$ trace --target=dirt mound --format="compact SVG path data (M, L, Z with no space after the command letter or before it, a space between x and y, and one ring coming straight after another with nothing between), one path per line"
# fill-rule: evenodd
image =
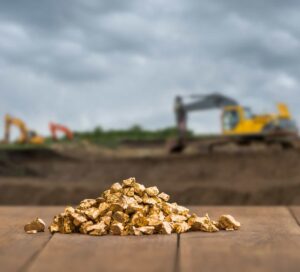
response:
M49 148L20 148L12 149L8 148L6 149L2 148L1 150L0 148L0 159L7 161L18 161L23 162L27 160L59 160L66 159L66 156L63 155Z
M31 169L28 167L20 165L17 165L13 163L0 159L0 177L37 177L38 175L38 173L32 169Z
M76 159L65 159L64 154L53 151L36 151L27 151L23 154L16 153L8 154L6 159L0 158L0 190L7 193L0 195L0 204L26 204L63 205L76 203L83 198L97 197L99 193L105 190L112 182L134 176L148 186L155 184L171 195L172 199L185 205L190 204L221 205L281 205L300 204L300 153L296 150L281 151L283 150L244 152L220 152L209 154L185 154L136 157L132 155L128 157L120 156L117 149L115 155L110 157L95 153L76 153Z

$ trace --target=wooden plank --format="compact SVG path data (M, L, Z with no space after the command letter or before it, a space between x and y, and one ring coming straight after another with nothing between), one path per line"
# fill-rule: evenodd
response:
M299 271L300 263L299 253L300 251L300 229L295 220L291 215L287 208L283 207L213 207L209 208L195 208L194 211L198 214L210 213L211 218L217 219L220 214L231 214L243 224L241 230L233 232L204 233L200 232L195 232L184 234L180 236L180 250L179 254L181 271L241 271L245 272L250 271Z
M59 271L63 268L64 271L139 271L174 271L177 245L177 234L169 235L139 236L135 237L115 236L110 235L108 236L95 237L86 235L74 234L65 235L61 234L55 234L43 251L30 267L28 271Z
M25 233L23 228L25 224L36 217L40 217L45 220L46 223L49 223L54 215L63 208L55 207L19 207L1 206L0 209L0 264L1 271L17 271L25 267L30 261L44 246L47 243L51 236L48 231L44 233L31 234L31 235Z
M293 206L289 207L289 208L291 212L295 218L299 226L300 226L300 206Z

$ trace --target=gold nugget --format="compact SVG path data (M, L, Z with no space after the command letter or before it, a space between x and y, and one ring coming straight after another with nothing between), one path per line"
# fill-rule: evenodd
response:
M46 225L44 221L42 219L38 218L35 219L29 223L27 223L24 227L25 232L29 234L33 234L39 232L44 232L45 226Z
M234 217L230 215L223 215L219 218L218 225L220 229L223 229L228 231L233 230L237 230L239 229L241 225L240 222L236 221Z
M138 183L134 178L124 179L121 183L115 183L99 197L95 199L84 199L75 209L69 206L61 213L55 216L52 223L49 227L50 233L81 233L96 236L100 236L109 234L116 235L143 235L181 233L189 231L196 231L215 232L221 230L236 230L240 228L240 223L229 215L222 215L218 222L211 220L208 215L200 217L195 214L191 215L189 209L174 203L169 203L170 196L160 191L156 186L148 187ZM26 227L28 233L36 233L38 228L32 228Z

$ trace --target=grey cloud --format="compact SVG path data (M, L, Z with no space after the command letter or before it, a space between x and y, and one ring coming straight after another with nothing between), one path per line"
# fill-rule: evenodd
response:
M176 94L205 93L217 91L233 96L243 104L251 106L256 110L275 110L274 102L287 101L296 117L300 114L298 107L300 100L299 88L300 64L299 48L300 44L298 1L253 1L249 2L235 0L225 1L218 0L210 1L183 0L169 1L116 1L35 1L0 1L0 61L1 103L0 116L7 112L22 116L43 133L47 133L47 122L51 119L66 123L75 129L87 129L100 124L105 127L127 127L134 123L139 123L152 128L173 125L173 98ZM218 113L206 113L192 114L191 119L191 126L200 131L218 131Z

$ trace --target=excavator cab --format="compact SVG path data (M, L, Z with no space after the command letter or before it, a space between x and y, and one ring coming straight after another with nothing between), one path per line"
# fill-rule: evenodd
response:
M228 109L223 111L222 118L223 133L229 132L235 129L239 122L241 118L240 113L238 110L233 108L234 109Z
M282 132L283 133L297 133L297 127L292 119L287 106L281 103L282 104L278 104L278 114L269 114L253 115L250 109L246 107L239 106L227 106L223 108L222 117L222 130L224 135L259 135Z
M252 121L254 117L250 108L246 107L238 106L227 106L223 108L221 120L222 126L222 130L223 134L239 134L245 133L252 132L253 129L251 125Z
M28 135L29 143L33 144L37 144L37 145L45 143L44 142L44 138L36 133L36 131L30 130L29 132L28 130Z

